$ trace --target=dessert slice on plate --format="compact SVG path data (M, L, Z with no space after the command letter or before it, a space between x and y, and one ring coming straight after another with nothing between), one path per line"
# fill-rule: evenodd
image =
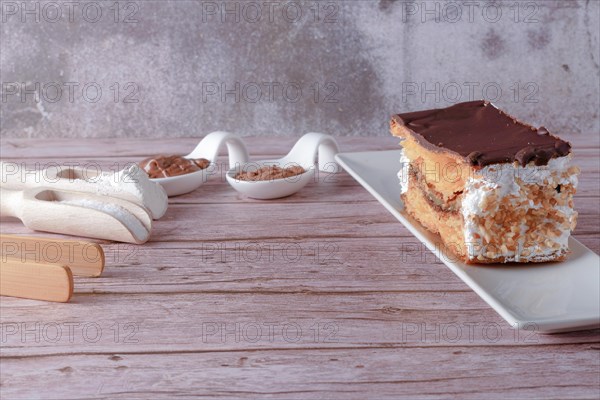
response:
M394 115L391 122L391 132L402 139L401 168L399 174L402 198L407 212L429 230L440 235L445 247L458 258L468 263L528 262L561 261L568 255L568 238L575 227L577 215L573 208L573 196L576 190L579 169L571 164L571 146L542 127L536 128L519 121L485 101L472 101L445 108Z

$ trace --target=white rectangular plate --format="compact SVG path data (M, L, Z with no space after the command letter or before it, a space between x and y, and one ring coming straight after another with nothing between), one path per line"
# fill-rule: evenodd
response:
M400 150L352 153L340 153L335 158L343 168L364 187L413 234L420 240L461 279L506 320L511 326L543 333L550 333L594 328L600 326L600 257L572 237L569 243L571 254L567 260L559 263L470 265L440 254L441 242L439 236L431 233L402 211L403 205L400 199L400 188L397 173L400 167Z

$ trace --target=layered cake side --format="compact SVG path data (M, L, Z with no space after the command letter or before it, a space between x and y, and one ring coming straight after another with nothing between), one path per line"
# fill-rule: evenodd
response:
M394 115L391 122L391 132L402 139L401 168L399 174L403 202L407 212L429 230L440 235L445 248L467 263L526 262L560 261L568 255L568 238L575 227L577 214L573 209L573 196L576 192L578 168L571 165L571 144L552 135L543 127L538 129L517 120L485 101L475 101L456 105L446 108Z

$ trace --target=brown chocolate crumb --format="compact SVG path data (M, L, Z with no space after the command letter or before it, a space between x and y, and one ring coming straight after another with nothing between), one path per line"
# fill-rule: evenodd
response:
M533 147L530 146L523 148L520 150L515 154L515 158L518 162L523 167L529 163L532 159L535 159L535 154L536 150Z
M198 159L194 159L193 161L200 169L204 169L208 167L210 163L210 161L206 159L202 158Z
M161 156L150 157L140 162L139 165L152 179L176 176L195 172L207 168L211 162L203 158L197 159L189 159L176 155L169 156L159 155Z
M277 166L265 166L253 171L246 171L236 174L235 179L239 180L248 181L266 181L278 179L283 179L299 175L305 172L304 168L297 166L293 166L285 168L281 168Z
M467 157L468 162L472 165L474 166L479 164L478 160L480 159L483 154L481 152L477 151L472 151Z
M565 156L569 154L571 149L571 147L569 143L567 142L556 142L555 144L555 148L559 155L561 156Z
M550 134L548 130L544 127L542 126L537 129L538 136L539 135L548 135Z

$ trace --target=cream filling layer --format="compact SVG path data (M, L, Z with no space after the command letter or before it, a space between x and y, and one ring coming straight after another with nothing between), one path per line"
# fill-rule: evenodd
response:
M397 175L400 182L401 190L401 194L407 193L409 184L409 170L410 160L405 154L404 149L401 150L400 161L401 167Z
M485 218L491 216L492 212L484 209L485 200L490 197L494 197L494 202L500 202L507 197L509 202L516 207L523 207L522 202L527 196L525 185L572 185L576 187L578 182L577 175L561 176L570 168L571 156L552 159L546 166L530 166L524 167L512 164L496 164L485 167L475 176L468 179L462 200L461 211L464 221L464 236L470 258L475 258L482 249L476 245L479 240L474 235L483 236L482 227L475 222L475 215ZM504 257L507 262L513 261L520 262L535 259L541 261L551 259L557 251L566 251L568 247L568 239L570 235L570 229L565 229L555 224L561 235L553 240L560 245L559 249L546 248L542 244L521 242L516 250L503 252L497 249L497 257ZM557 206L553 209L559 211L570 222L576 214L572 208L563 206ZM529 227L525 223L520 224L520 238ZM529 200L528 208L538 208L542 206ZM546 218L542 223L555 222ZM522 254L529 254L525 258Z

